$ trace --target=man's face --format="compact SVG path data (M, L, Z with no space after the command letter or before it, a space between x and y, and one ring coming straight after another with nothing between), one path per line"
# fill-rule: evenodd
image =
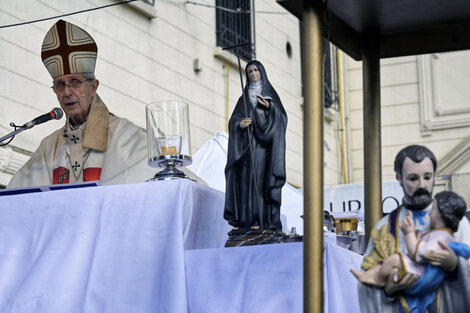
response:
M259 80L261 78L261 74L258 68L258 67L253 65L248 68L248 75L251 82L255 82Z
M92 100L99 84L98 80L88 80L81 74L69 74L67 75L59 76L54 81L54 86L59 86L65 84L65 87L61 88L54 88L54 92L55 92L61 107L65 113L70 119L74 125L82 125L86 120Z
M432 161L428 158L425 158L421 163L415 163L414 161L407 157L403 164L401 176L398 177L405 194L404 199L405 204L407 204L410 209L421 210L431 203L432 199L432 192L435 178L435 174Z

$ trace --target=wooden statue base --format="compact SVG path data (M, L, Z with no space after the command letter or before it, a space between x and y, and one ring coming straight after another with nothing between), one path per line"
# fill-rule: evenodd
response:
M280 231L275 231L267 229L234 229L228 233L229 237L224 247L234 247L247 246L267 244L284 243L291 242L302 241L302 237L297 235L298 236L292 236Z

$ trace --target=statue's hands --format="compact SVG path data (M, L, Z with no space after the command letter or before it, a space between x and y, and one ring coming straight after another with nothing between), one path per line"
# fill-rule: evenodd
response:
M454 252L444 241L438 240L439 245L441 246L442 250L429 250L425 251L423 257L426 261L428 263L434 266L438 266L443 268L446 272L451 272L457 267L458 259Z
M386 284L384 287L384 291L388 296L392 296L397 292L401 290L406 289L411 287L417 282L419 278L415 275L410 273L406 273L402 278L401 280L397 281L396 282L395 278L398 272L398 269L394 269L392 275L390 275Z
M270 103L269 102L268 100L265 100L259 96L256 98L258 99L258 103L259 103L264 106L264 107L269 108Z
M411 211L409 211L406 216L406 217L401 220L399 224L400 229L402 230L405 235L409 233L414 231L414 226L413 215Z
M239 125L241 129L245 129L247 127L252 123L252 119L248 117L244 119L239 123Z

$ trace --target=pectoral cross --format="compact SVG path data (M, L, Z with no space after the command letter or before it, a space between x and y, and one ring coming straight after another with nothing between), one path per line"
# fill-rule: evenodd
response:
M73 171L74 169L75 173L80 166L76 160L74 165L72 165Z

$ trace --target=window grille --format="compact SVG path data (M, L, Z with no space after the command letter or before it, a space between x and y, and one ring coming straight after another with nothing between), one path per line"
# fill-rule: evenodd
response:
M323 84L324 106L326 108L332 108L338 111L339 109L338 85L337 68L337 58L336 47L325 39L323 39L324 54L323 65Z
M238 44L250 43L239 47L240 58L246 61L253 59L253 49L251 29L251 16L250 11L251 7L250 0L216 0L216 30L217 46L224 48L234 46ZM236 49L231 49L230 52L236 54ZM228 10L221 9L223 8Z

